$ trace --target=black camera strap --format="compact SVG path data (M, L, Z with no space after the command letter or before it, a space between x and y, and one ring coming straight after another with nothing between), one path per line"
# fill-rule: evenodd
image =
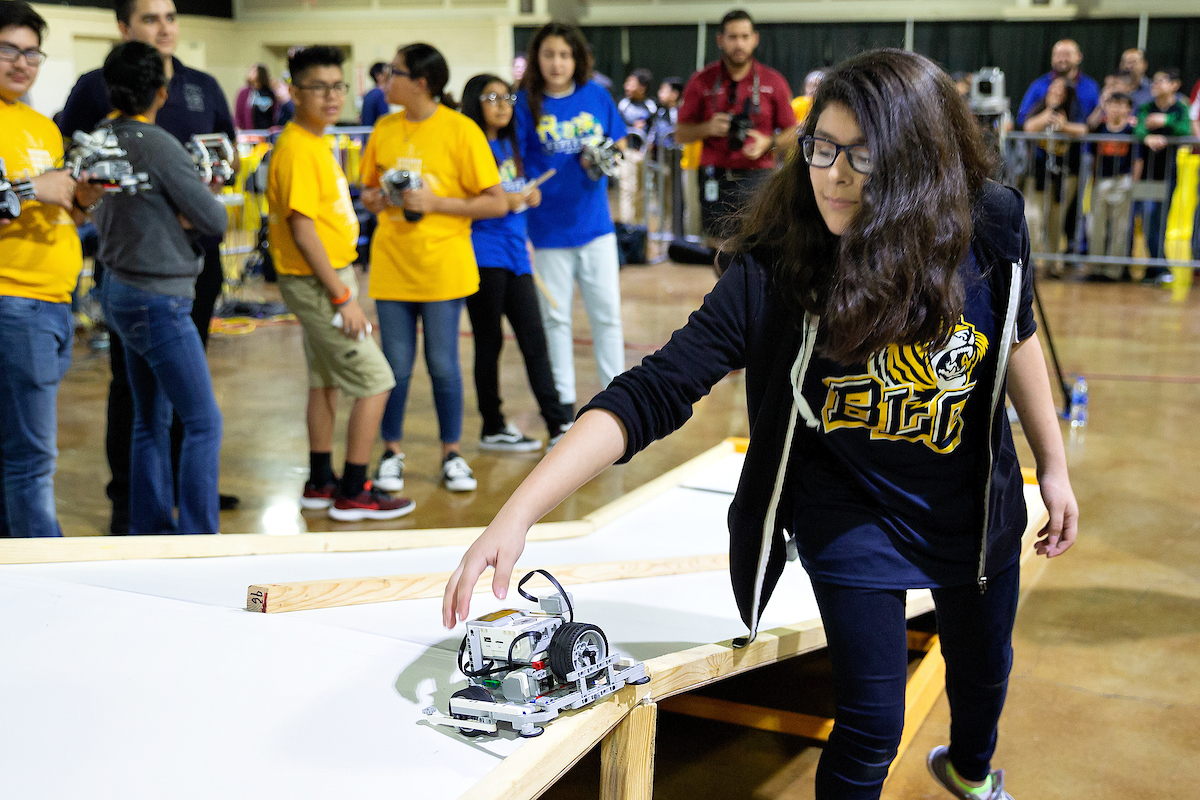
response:
M760 78L756 61L752 61L752 75L751 114L758 115L761 110ZM730 76L730 86L726 102L726 114L733 108L733 113L737 114L737 88L740 82L735 80ZM713 89L713 95L714 99L719 96L721 88L723 66L718 72Z

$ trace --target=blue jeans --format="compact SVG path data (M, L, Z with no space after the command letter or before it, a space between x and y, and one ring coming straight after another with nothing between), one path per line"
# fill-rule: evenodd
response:
M444 301L424 303L378 300L376 306L380 328L382 350L395 376L396 384L387 402L381 425L383 441L397 441L403 438L403 427L408 391L416 354L416 318L421 317L426 365L432 381L434 402L438 418L440 438L443 443L455 443L461 439L463 416L463 385L458 345L459 337L459 323L464 303L463 298Z
M57 454L57 399L60 383L70 364L73 332L73 321L69 304L0 295L0 501L0 537L49 537L63 535L56 517L53 479Z
M818 800L873 800L878 797L903 733L907 664L905 591L872 589L829 584L812 579L825 630L834 679L835 724L817 767L816 794ZM1012 663L1011 637L1019 590L1019 566L1015 564L992 578L984 595L973 584L933 590L939 638L946 665L946 689L951 711L950 760L959 774L970 780L982 780L989 772Z
M185 297L156 294L128 286L109 274L103 285L103 305L107 322L123 340L126 353L126 368L133 395L134 422L130 461L130 533L217 533L219 508L218 477L222 424L201 339L190 316L192 301ZM174 516L175 495L170 448L170 431L173 409L184 424L178 483L178 522Z

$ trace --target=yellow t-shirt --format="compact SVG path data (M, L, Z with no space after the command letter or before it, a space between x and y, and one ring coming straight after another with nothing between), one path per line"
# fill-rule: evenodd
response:
M802 124L807 116L812 104L812 98L804 95L794 97L791 103L797 122Z
M466 217L431 213L416 223L408 223L401 208L389 207L380 217L371 248L370 295L376 299L415 302L433 302L467 297L478 291L479 277L470 235L472 221ZM470 198L501 182L496 163L482 130L470 119L440 104L432 116L415 124L403 113L393 113L379 119L362 154L362 176L365 187L379 187L381 174L394 167L415 172L439 197Z
M82 251L75 224L66 209L34 201L23 202L20 216L5 226L0 226L0 295L17 296L58 303L69 303L82 267ZM52 121L19 101L10 105L0 100L0 157L5 161L5 175L13 182L29 179L61 165L63 154L63 137Z
M353 263L357 257L358 221L351 201L347 179L325 140L293 122L287 125L274 146L269 166L267 196L269 208L269 239L277 273L292 275L312 275L312 269L296 245L288 220L294 211L314 220L316 231L333 267L337 269Z

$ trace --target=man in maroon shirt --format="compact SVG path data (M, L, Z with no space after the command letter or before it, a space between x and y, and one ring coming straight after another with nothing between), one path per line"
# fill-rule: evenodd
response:
M707 235L720 240L728 235L727 222L775 166L775 150L795 147L797 123L791 105L791 91L782 74L754 60L753 54L760 40L750 14L740 9L727 12L715 39L723 57L691 76L685 88L675 136L680 144L703 140L701 163L701 221Z

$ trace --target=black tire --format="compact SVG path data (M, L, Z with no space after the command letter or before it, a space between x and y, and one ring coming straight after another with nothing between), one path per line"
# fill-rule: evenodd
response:
M478 701L495 702L494 697L490 691L483 686L475 685L471 685L457 691L453 694L451 699L460 698ZM459 728L459 733L466 737L476 737L489 733L486 731L463 729ZM466 720L478 719L468 715L453 713L451 715L453 719Z
M554 675L565 682L568 674L582 667L588 666L606 658L608 654L608 644L604 633L595 625L587 623L569 622L562 625L554 631L548 650L549 665Z

